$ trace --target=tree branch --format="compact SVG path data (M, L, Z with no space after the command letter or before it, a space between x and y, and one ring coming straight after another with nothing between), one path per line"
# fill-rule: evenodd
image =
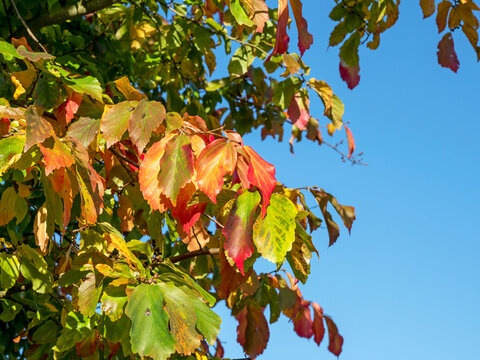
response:
M59 24L71 19L78 17L101 10L112 5L112 4L121 2L118 0L81 0L72 5L63 7L58 11L54 13L44 15L33 21L28 24L30 28L34 31L38 30L46 26L54 24Z
M174 256L167 258L173 263L179 262L181 261L195 257L205 255L218 255L220 251L220 249L218 248L214 248L210 249L206 248L207 249L203 249L197 250L187 253Z

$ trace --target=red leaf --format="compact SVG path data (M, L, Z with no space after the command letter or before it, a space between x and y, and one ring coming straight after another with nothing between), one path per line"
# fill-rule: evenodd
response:
M66 125L70 123L70 122L74 117L74 115L77 111L81 103L83 98L83 94L78 94L80 93L73 92L65 102L64 102L58 107L54 111L56 116L59 121Z
M346 82L349 89L353 89L354 88L358 85L360 80L360 76L359 73L360 69L359 65L358 65L354 67L348 67L341 58L339 66L340 75L342 79L342 80Z
M221 252L220 257L221 268L220 269L221 281L217 289L218 291L218 295L220 299L227 299L229 295L248 279L250 272L244 275L238 272L235 267L231 266L225 256L225 252Z
M216 350L214 356L219 358L223 358L224 356L224 349L222 345L221 344L220 340L217 337L216 346Z
M160 160L164 154L166 145L176 134L169 134L157 143L153 144L145 155L139 170L139 184L144 197L153 210L165 211L166 208L171 206L171 203L166 199L164 195L162 196L159 184L158 174L160 170Z
M233 144L222 139L218 139L208 145L201 153L198 159L195 167L197 171L197 178L199 189L203 192L210 198L212 202L216 204L216 196L221 191L223 183L224 183L223 178L227 173L232 174L236 167L237 161L237 153Z
M253 149L248 146L244 146L245 151L249 155L250 159L247 178L250 183L255 186L261 191L263 200L261 213L263 218L266 214L266 210L270 202L271 195L276 185L275 172L275 167L261 158Z
M250 357L254 358L263 353L267 345L269 338L269 327L262 310L257 304L249 303L238 313L236 317L239 324L237 328L237 342L242 345L245 353Z
M228 255L235 263L243 275L244 273L244 260L250 257L254 251L254 247L252 237L253 218L257 207L260 201L260 197L258 192L253 192L243 189L238 194L236 201L222 232L226 239L224 247Z
M298 31L298 47L302 56L306 50L310 48L313 43L313 36L308 32L308 28L307 21L303 18L302 11L302 4L300 0L290 0L291 5Z
M175 206L180 189L190 181L194 173L193 162L193 153L190 144L190 140L188 136L182 134L177 136L166 144L165 149L165 153L160 160L160 170L158 174L158 185L160 190L172 203Z
M3 136L8 134L9 133L10 125L10 120L6 118L2 117L0 119L0 136Z
M75 158L70 151L68 146L63 143L55 137L51 137L42 144L39 144L39 148L44 156L43 160L45 164L45 174L48 176L53 170L72 166L75 162Z
M339 334L338 329L336 325L330 317L326 316L324 316L327 325L329 336L329 341L328 350L332 353L337 356L339 356L342 351L343 339L343 337Z
M304 91L296 93L293 97L288 110L288 115L294 124L301 132L305 129L310 118L309 109L309 99L308 92Z
M183 230L186 234L190 234L190 229L200 217L205 210L207 203L199 203L188 206L188 204L193 194L195 193L196 189L195 185L191 182L190 182L180 190L176 205L172 210L172 216L178 220L183 226Z
M54 134L53 128L49 122L40 116L34 106L29 106L25 112L25 118L27 126L26 133L26 140L24 150L25 152L33 145L41 143L50 136Z
M323 309L316 303L311 303L312 307L314 311L314 318L312 328L314 335L314 340L319 346L323 339L325 332L325 328L323 322Z
M278 19L275 46L273 51L266 60L266 62L269 61L272 56L278 54L283 54L287 51L290 38L287 34L287 26L289 18L288 4L287 0L278 0Z
M306 338L311 338L314 333L312 329L313 325L311 318L311 314L309 305L311 304L309 302L300 298L296 301L300 301L297 312L295 316L292 320L294 325L294 330L298 336Z
M350 129L345 125L344 125L347 137L348 145L349 149L349 153L347 157L350 158L354 152L355 150L355 143L353 135Z
M454 47L454 42L451 33L446 33L440 41L438 45L438 49L437 53L438 59L439 64L443 67L450 68L452 71L457 72L459 65L459 61L456 54Z

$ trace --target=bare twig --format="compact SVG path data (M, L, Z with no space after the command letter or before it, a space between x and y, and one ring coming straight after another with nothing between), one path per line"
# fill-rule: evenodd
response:
M204 213L201 214L206 217L213 222L218 226L223 229L225 227L220 223L216 220L216 219L209 215Z
M131 170L131 169L126 163L130 164L138 168L140 167L140 165L133 161L129 159L112 147L108 149L116 156L120 163L122 167L126 170L133 182L136 182L138 178L138 175Z
M206 255L217 255L221 252L219 248L214 248L210 249L206 248L204 249L197 250L190 252L170 257L168 259L173 263L179 262L188 259L199 256Z
M14 0L10 0L10 2L15 10L17 16L22 23L30 37L36 42L45 53L47 53L47 51L39 41L33 33L20 14L15 4Z

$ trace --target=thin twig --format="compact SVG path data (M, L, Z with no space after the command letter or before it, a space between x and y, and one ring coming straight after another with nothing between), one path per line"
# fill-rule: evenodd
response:
M115 148L112 147L107 150L109 150L118 157L122 159L124 161L138 168L140 167L140 164L139 164L123 155L124 154L119 153Z
M209 215L204 213L201 214L203 215L213 222L218 226L223 229L225 227L220 223L216 220L216 219Z
M168 258L172 263L176 263L184 260L199 256L206 255L217 255L221 252L219 248L214 248L210 249L206 248L204 249L196 250L191 252L174 256Z
M121 165L126 171L129 175L133 182L136 182L138 178L138 175L131 170L131 168L125 163L128 163L138 168L140 167L140 165L129 159L120 153L115 149L112 147L108 149L116 156L119 161Z
M14 0L10 0L10 2L14 8L19 19L22 23L30 37L36 42L45 53L47 53L47 51L35 36L22 17L19 12L15 4Z

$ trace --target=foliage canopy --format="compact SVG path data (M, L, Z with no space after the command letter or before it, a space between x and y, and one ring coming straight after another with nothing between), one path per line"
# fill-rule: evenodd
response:
M261 127L261 136L283 137L285 123L292 126L291 146L303 136L323 145L321 126L331 135L345 130L349 152L342 157L358 164L352 132L343 123L344 105L326 82L309 77L310 68L300 58L314 41L302 12L301 0L279 0L277 9L268 8L263 0L209 0L161 1L147 0L35 1L3 0L0 9L0 62L0 290L0 353L6 358L151 358L156 359L223 358L223 347L217 338L221 320L211 308L223 299L238 321L237 340L252 359L265 350L269 337L268 325L277 321L282 314L291 319L296 333L320 344L328 330L328 348L335 356L341 354L343 339L336 326L319 304L304 299L297 282L307 283L313 252L318 254L310 234L324 223L332 246L341 232L331 213L337 213L349 232L355 219L355 208L339 204L335 197L318 187L291 189L276 181L275 168L242 141L241 135ZM400 0L337 0L329 16L337 23L330 36L330 46L339 46L341 76L352 89L360 82L358 47L365 42L370 49L378 48L381 34L396 23ZM459 68L452 35L460 27L480 58L475 11L480 10L473 1L419 1L425 18L435 13L439 32L447 31L438 44L438 63L455 71ZM319 96L324 105L323 119L316 119L309 114L309 95ZM297 26L299 55L289 51L288 25L292 22ZM274 264L270 273L256 273L254 263L261 256ZM228 74L216 75L216 58L228 57ZM318 214L309 209L304 198L308 192L318 202Z

